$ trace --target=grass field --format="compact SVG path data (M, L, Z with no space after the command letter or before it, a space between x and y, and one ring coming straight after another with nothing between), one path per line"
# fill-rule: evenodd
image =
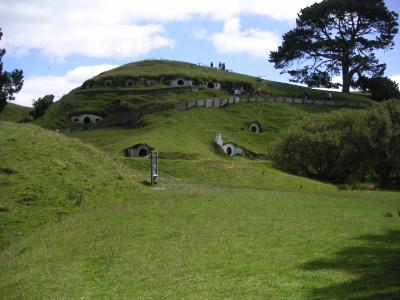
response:
M327 108L270 103L266 104L241 104L219 109L196 109L184 112L172 111L146 116L142 128L113 128L79 132L65 136L32 126L0 123L0 220L1 224L0 277L0 299L316 299L396 299L400 294L400 198L398 192L384 191L346 191L329 184L287 174L273 168L271 162L236 157L230 158L216 155L211 144L217 132L221 132L225 141L232 141L253 151L264 153L270 142L295 121L319 113L328 113ZM148 159L123 157L122 149L139 142L147 142L160 152L160 182L155 188L148 185ZM248 122L258 120L265 130L260 134L251 134L247 128Z

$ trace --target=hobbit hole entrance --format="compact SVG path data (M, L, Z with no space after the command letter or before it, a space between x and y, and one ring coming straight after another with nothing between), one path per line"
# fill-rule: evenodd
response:
M89 117L85 117L83 120L83 123L86 124L90 124L91 123L91 119Z
M228 155L232 155L232 148L231 147L227 147L226 151Z
M177 85L181 86L184 85L184 81L182 80L178 80L177 83Z
M139 156L142 157L144 157L148 155L148 153L146 149L141 149L139 152Z

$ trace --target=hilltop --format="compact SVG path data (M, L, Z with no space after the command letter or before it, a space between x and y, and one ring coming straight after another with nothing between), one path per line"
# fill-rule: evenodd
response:
M106 123L121 115L139 110L156 108L186 101L202 100L207 99L232 97L235 90L240 90L242 97L251 97L255 95L270 96L274 97L279 96L303 98L306 92L313 99L326 99L327 92L309 89L304 87L270 81L246 75L183 62L162 60L146 60L124 65L96 76L87 80L80 86L70 92L52 106L45 115L36 122L42 126L53 128L73 128L81 125L74 123L86 123L82 120L87 117L87 123L95 123L99 121ZM353 94L334 93L334 99L344 101L370 102L368 98L361 95Z

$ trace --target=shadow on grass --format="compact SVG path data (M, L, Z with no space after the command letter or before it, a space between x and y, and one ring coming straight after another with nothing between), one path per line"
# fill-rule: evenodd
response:
M345 248L337 253L332 259L310 261L300 267L305 270L342 270L354 275L355 279L345 282L334 284L321 288L315 290L309 295L311 299L400 299L400 230L392 230L382 235L365 235L358 238L361 245L356 247L351 247Z

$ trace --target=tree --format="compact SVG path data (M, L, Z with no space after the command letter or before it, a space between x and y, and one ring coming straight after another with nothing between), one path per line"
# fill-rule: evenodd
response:
M378 49L392 49L394 45L393 40L398 31L397 13L388 10L383 0L324 0L301 10L296 21L296 27L288 32L283 37L283 43L277 50L270 53L269 60L276 69L282 69L282 73L289 73L292 77L291 82L305 83L310 87L337 87L341 84L332 84L332 77L342 74L342 92L349 92L351 85L357 83L353 79L354 75L377 77L383 76L386 65L379 62L374 53Z
M43 115L47 110L53 103L54 97L54 95L47 95L42 98L38 98L38 99L33 101L33 109L34 110L30 111L30 115L35 119L36 119Z
M400 93L399 88L397 82L394 81L386 77L375 77L369 78L361 77L360 82L360 86L363 90L371 93L373 99L380 101L383 100L387 100L393 98L400 99Z
M7 102L15 99L13 95L21 90L23 83L23 74L22 70L18 70L16 69L11 72L3 71L3 67L2 58L5 54L6 50L0 48L0 113L4 109L7 104ZM0 41L3 35L0 27Z

